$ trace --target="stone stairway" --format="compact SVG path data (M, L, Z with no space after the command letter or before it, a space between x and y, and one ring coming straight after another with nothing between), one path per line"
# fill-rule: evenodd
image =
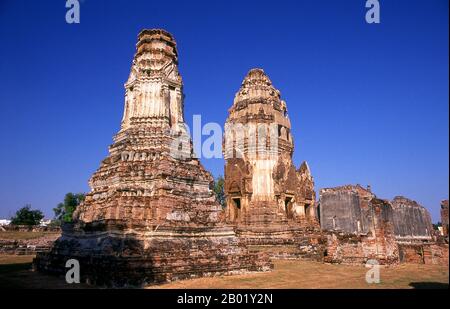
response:
M259 202L248 210L248 214L246 216L245 224L257 226L262 225L288 225L288 220L282 214L277 213L277 205L272 202L267 202Z

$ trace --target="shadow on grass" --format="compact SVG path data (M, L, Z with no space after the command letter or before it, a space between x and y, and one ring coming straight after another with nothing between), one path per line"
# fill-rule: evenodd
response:
M22 262L24 263L0 264L0 289L77 289L95 288L84 284L67 284L64 277L52 276L40 273L32 270L32 262Z
M448 283L434 282L412 282L408 285L416 289L447 289L449 288L449 284Z
M28 262L22 263L4 264L0 265L0 289L13 288L21 288L23 285L19 284L14 280L19 273L27 272L31 272L32 267L32 263Z
M30 262L24 262L22 263L4 264L0 264L0 276L7 273L20 271L25 270L31 270L32 268L32 263Z

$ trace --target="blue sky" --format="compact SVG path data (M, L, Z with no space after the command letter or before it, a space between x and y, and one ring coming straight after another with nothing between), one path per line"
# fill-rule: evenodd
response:
M194 114L200 114L204 122L224 123L235 93L248 70L254 67L262 67L280 91L288 106L295 143L294 163L298 166L304 159L309 162L318 189L346 184L370 184L378 197L387 198L403 195L416 200L431 211L434 221L439 221L439 202L448 198L449 175L448 0L381 1L381 23L376 25L365 23L365 0L333 1L234 1L163 1L81 0L81 24L65 23L65 1L39 1L1 0L0 5L0 156L0 217L8 217L26 203L41 209L50 217L54 206L63 199L65 192L88 192L87 181L107 154L107 148L119 127L123 109L124 83L127 79L138 33L142 28L163 28L173 33L178 43L181 73L185 83L185 114L189 124ZM201 160L214 175L223 174L223 160Z

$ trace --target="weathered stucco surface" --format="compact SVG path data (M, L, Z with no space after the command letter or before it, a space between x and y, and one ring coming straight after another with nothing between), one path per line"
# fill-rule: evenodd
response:
M390 264L398 262L399 255L394 233L393 218L393 209L388 201L379 199L369 190L358 186L346 186L335 188L324 189L320 191L320 211L322 228L328 233L327 252L325 257L325 261L341 263L364 263L373 258L382 264Z
M433 229L430 214L425 208L416 202L404 197L398 196L391 201L391 204L394 210L394 218L393 216L395 233L398 238L408 238L413 237L422 238L431 238L431 234Z
M341 187L320 190L320 218L322 230L333 230L356 234L361 233L366 233L370 224L368 220L367 207L369 201L376 196L369 189L365 189L359 185L354 186L350 185ZM387 219L393 223L396 237L401 238L431 238L431 233L433 229L429 212L422 206L416 202L404 197L399 196L390 201L386 201L391 205L392 211Z
M320 190L320 221L322 229L326 230L341 231L347 233L359 234L368 232L372 223L369 219L369 202L376 196L368 190L358 185L354 186L349 185L341 187L324 189Z

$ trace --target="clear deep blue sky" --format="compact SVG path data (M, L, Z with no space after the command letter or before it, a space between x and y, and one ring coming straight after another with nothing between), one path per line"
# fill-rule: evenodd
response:
M201 114L204 122L224 123L235 93L248 70L254 67L262 67L282 94L289 109L295 141L294 163L298 166L304 159L309 162L318 189L346 184L369 184L381 199L404 195L421 203L431 211L434 221L439 221L439 202L448 198L449 175L448 6L448 0L381 0L381 25L370 25L365 22L365 0L331 1L163 1L81 0L81 23L77 25L65 23L65 1L38 1L0 0L0 217L8 217L26 203L41 209L51 218L54 206L69 192L87 192L89 178L107 154L107 148L119 127L123 109L124 83L128 76L138 32L144 28L163 28L173 33L178 43L181 73L185 83L185 114L189 124L193 114ZM223 160L201 160L215 176L223 173Z

